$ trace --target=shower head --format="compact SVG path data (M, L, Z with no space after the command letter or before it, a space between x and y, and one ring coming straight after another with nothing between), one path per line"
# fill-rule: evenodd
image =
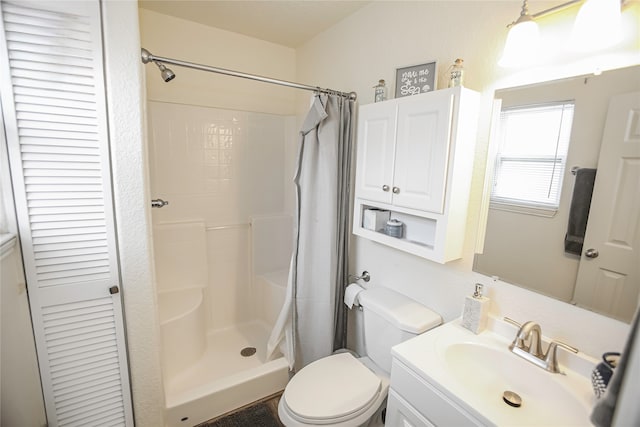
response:
M162 79L166 82L168 82L174 79L175 77L175 73L164 65L163 63L159 62L155 62L155 63L161 71L161 75Z

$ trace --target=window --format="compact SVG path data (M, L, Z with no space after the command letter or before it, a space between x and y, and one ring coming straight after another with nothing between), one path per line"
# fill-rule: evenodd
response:
M491 199L492 207L518 207L531 208L553 213L558 209L575 104L571 101L550 104L515 107L501 110L498 135L499 141Z

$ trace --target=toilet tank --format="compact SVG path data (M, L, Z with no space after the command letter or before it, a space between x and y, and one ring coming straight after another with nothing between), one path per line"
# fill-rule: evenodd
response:
M359 300L364 312L364 342L367 355L373 362L389 374L391 367L391 347L441 324L442 320L441 316L410 298L384 287L374 287L360 293Z

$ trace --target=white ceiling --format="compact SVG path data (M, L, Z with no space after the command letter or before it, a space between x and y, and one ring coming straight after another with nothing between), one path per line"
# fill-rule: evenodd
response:
M258 1L230 0L139 0L139 6L146 9L257 38L293 48L300 46L318 34L370 2L361 0L355 1L336 0L330 1L304 0L275 1L267 0Z

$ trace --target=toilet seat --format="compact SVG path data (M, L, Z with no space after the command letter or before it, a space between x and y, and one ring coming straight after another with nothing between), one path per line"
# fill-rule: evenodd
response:
M292 378L286 388L281 400L289 416L300 423L317 425L336 424L359 416L371 408L375 403L380 401L381 393L386 394L388 383L382 379L349 353L339 353L316 361L308 365Z

